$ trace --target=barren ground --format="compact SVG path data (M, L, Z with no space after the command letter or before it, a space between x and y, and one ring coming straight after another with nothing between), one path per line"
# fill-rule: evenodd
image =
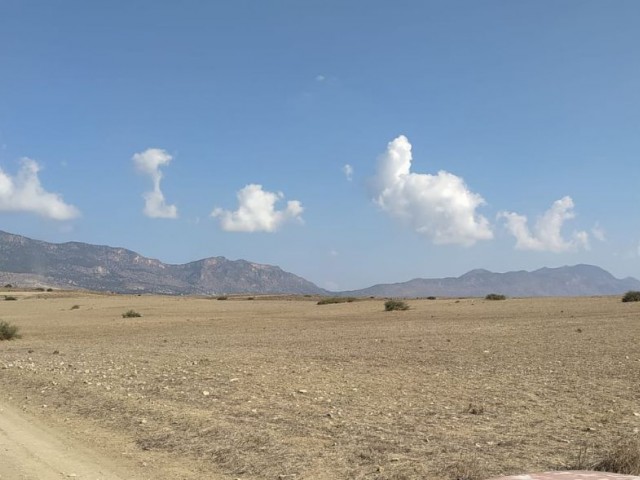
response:
M18 301L0 301L0 318L21 326L22 340L0 342L0 405L34 420L66 445L81 445L135 479L236 479L451 479L464 468L481 476L540 471L575 464L579 454L596 455L621 436L633 435L640 426L640 303L621 303L619 298L509 299L501 302L476 299L409 300L409 312L384 312L382 300L318 306L314 298L276 299L238 297L223 301L198 298L17 292ZM0 450L0 478L11 478L15 456ZM129 308L142 313L142 318L121 318Z

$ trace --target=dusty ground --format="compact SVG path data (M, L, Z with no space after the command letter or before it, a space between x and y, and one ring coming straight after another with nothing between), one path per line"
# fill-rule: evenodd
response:
M84 446L128 472L127 478L310 479L451 479L465 471L481 477L547 470L575 463L579 455L596 455L619 437L635 434L640 426L640 303L620 303L619 298L466 300L413 300L407 312L384 312L382 300L318 306L312 298L289 299L233 298L226 301L189 298L18 292L19 301L0 301L0 318L21 326L22 340L0 343L0 403L34 417L56 435ZM129 308L144 314L141 318L121 318Z

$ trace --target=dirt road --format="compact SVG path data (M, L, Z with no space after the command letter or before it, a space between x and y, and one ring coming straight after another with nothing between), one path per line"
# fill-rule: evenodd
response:
M134 478L129 475L123 476L114 471L114 466L85 447L73 443L58 433L26 416L18 410L6 404L0 403L0 480L55 480L73 478L80 480L121 480Z

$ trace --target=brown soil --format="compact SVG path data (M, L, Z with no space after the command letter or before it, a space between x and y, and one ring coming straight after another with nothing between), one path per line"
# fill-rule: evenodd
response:
M20 300L0 303L0 318L21 327L21 340L0 342L0 400L35 417L59 435L86 446L131 472L127 478L312 479L453 479L464 474L476 478L555 469L576 464L577 458L596 457L620 437L637 434L640 423L640 304L621 303L619 298L510 299L500 302L472 299L412 300L408 311L385 312L382 299L320 306L315 298L248 299L234 296L223 302L204 298L98 295L62 292L13 292ZM143 314L141 318L121 318L130 308Z

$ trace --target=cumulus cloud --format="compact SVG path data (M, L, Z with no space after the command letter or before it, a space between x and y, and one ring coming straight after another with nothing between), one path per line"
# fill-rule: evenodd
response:
M343 173L344 173L347 180L351 182L353 178L354 169L353 168L350 164L345 164L342 169Z
M212 211L211 216L219 219L221 227L224 231L245 232L275 232L286 222L292 220L302 221L301 216L304 210L299 200L287 201L286 208L277 211L275 207L277 201L281 200L285 197L281 192L275 193L263 190L262 185L254 184L249 184L237 192L238 206L237 211L228 211L221 208L216 208Z
M81 214L76 207L65 203L59 194L47 192L42 186L38 174L40 167L36 161L28 158L23 158L18 172L13 178L0 169L0 211L23 212L35 213L43 217L55 220L69 220L77 217Z
M487 240L494 237L487 219L476 212L477 208L486 203L480 195L470 191L462 178L445 171L439 171L436 175L411 172L412 154L411 145L406 137L401 135L388 144L386 152L379 157L376 175L372 182L373 199L377 205L391 216L408 224L417 232L426 236L436 244L455 244L470 246L480 240Z
M150 218L178 218L177 206L167 204L163 193L161 190L160 185L163 175L159 167L167 165L171 162L172 156L162 149L151 148L142 152L134 154L132 158L136 168L140 173L149 176L153 183L153 190L142 195L145 201L143 213Z
M550 208L541 216L537 220L532 232L528 226L528 220L526 216L511 212L499 212L498 217L506 220L506 225L511 234L516 238L516 249L524 250L545 251L556 253L576 250L581 248L589 249L589 234L584 231L575 231L569 239L564 238L561 231L565 221L575 218L574 203L571 197L566 196L554 202Z

